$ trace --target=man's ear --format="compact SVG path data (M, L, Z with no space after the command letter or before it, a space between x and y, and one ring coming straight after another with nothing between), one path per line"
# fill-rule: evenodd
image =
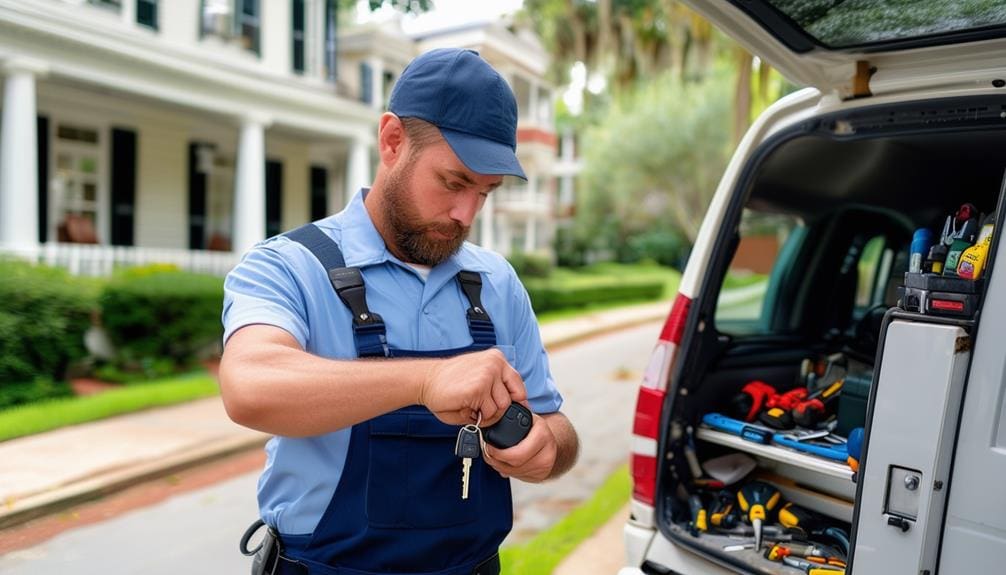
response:
M381 117L379 125L379 135L378 142L380 159L382 164L391 167L403 156L407 143L404 126L400 118L391 112L386 112Z

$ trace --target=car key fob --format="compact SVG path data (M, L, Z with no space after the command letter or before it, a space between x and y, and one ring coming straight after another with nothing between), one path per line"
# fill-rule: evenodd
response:
M529 433L533 420L531 411L517 403L511 403L504 415L499 421L491 426L482 429L483 439L489 444L497 448L503 449L511 447L523 440Z

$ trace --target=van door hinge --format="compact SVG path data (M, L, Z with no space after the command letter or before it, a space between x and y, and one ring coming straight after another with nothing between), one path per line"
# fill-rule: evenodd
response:
M869 84L870 79L877 70L877 67L871 67L868 61L857 61L855 75L853 79L853 89L850 98L859 98L873 96Z

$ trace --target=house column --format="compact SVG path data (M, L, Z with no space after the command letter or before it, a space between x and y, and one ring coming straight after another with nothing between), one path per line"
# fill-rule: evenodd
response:
M347 168L346 185L347 197L350 197L363 187L369 187L371 183L371 159L370 142L362 137L357 137L352 140L348 156Z
M5 74L2 121L2 133L0 137L0 245L17 249L35 247L38 242L38 194L36 114L36 100L35 77L47 73L46 63L26 58L14 58L4 62L3 69Z
M383 111L384 106L387 96L384 92L384 65L382 59L378 57L369 58L369 64L371 68L371 88L372 100L371 105L375 110Z
M241 254L265 238L266 223L265 218L265 157L264 134L265 128L272 122L267 117L256 114L250 114L242 117L237 158L234 200L234 236L231 249L236 253Z
M495 202L495 193L490 193L485 201L480 215L481 219L481 223L479 245L490 250L495 250L494 242Z

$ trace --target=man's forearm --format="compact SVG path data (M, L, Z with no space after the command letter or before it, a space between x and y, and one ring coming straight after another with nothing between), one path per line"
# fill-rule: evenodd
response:
M344 428L405 406L417 403L422 383L432 361L420 359L388 360L333 360L315 356L296 347L268 342L240 347L237 351L227 349L221 362L220 381L223 398L230 418L241 425L278 435L299 437L322 434ZM231 339L243 336L240 330Z
M549 479L559 477L571 469L575 463L578 455L579 445L577 434L570 421L560 412L543 415L542 419L546 422L556 439L557 450L555 463L549 475Z

